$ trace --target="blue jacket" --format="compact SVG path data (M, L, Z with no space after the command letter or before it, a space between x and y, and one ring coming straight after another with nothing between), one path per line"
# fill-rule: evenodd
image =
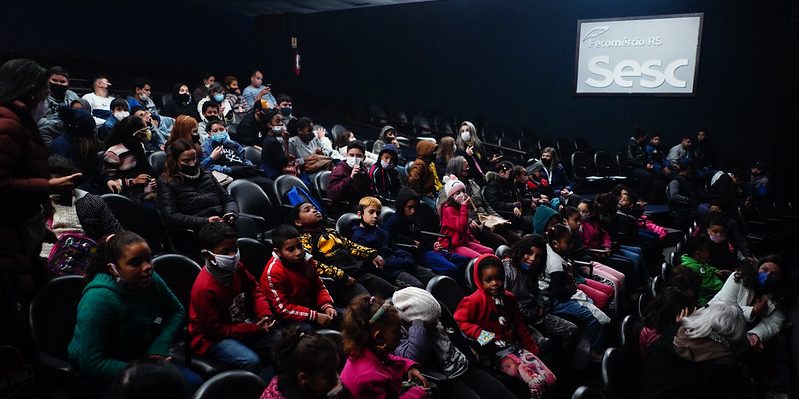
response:
M658 148L650 143L646 143L645 150L648 160L653 166L653 170L660 171L664 169L669 167L669 161L667 160L662 148L658 146Z
M372 248L377 249L380 256L384 257L385 263L382 275L392 280L396 278L397 274L406 268L414 265L414 258L412 254L404 250L395 248L390 241L388 232L381 227L377 227L356 225L353 229L352 239L355 243Z
M244 148L236 142L229 139L223 143L223 157L216 161L213 160L210 155L218 144L209 138L202 143L202 150L205 157L201 162L202 167L209 171L216 171L221 173L232 174L231 166L253 166L253 164L246 158Z

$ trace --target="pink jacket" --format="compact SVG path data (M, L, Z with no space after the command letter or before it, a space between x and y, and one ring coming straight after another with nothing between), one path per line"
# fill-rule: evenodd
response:
M423 388L416 386L401 394L401 384L406 378L408 370L419 366L411 360L390 354L385 361L381 361L376 354L365 348L357 358L349 357L341 373L341 379L343 384L352 395L354 399L426 399L429 395Z
M452 237L452 244L449 248L449 240L439 239L440 244L447 249L452 249L457 247L464 246L471 241L477 241L472 234L469 228L469 208L466 206L461 206L458 209L447 202L442 205L441 214L441 228L440 233Z
M604 230L596 220L582 221L580 230L583 241L586 248L595 249L602 249L611 248L612 242L610 235Z

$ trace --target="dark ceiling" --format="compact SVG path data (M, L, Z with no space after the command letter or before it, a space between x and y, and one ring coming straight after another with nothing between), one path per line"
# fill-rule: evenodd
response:
M428 1L437 1L435 0L231 0L225 1L220 3L218 0L202 0L198 3L203 3L207 6L212 7L217 7L221 4L226 10L251 15L259 15L289 13L313 13L327 11L400 4L421 2Z

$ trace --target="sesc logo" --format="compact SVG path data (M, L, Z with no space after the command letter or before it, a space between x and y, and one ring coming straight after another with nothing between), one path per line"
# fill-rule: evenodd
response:
M687 82L676 77L675 73L677 69L689 65L689 61L685 58L672 61L663 69L661 59L650 59L640 64L634 60L628 59L619 61L611 70L610 57L605 55L600 55L589 59L588 66L589 72L602 77L602 79L589 78L584 81L589 86L597 88L605 88L614 83L620 87L629 88L634 86L636 81L641 88L656 88L661 86L664 82L675 88L686 88ZM636 78L635 80L627 78Z

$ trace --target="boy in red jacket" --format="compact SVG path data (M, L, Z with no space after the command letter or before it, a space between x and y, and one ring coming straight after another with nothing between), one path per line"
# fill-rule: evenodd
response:
M189 332L191 336L191 347L195 353L217 359L234 367L244 369L259 374L262 370L261 364L266 362L276 335L272 327L275 323L269 305L261 291L257 281L239 262L240 257L237 245L237 234L231 226L223 222L207 223L199 232L199 241L203 249L202 254L206 261L192 288L189 310ZM258 321L254 323L247 322L247 316L257 316Z
M519 378L528 385L532 398L541 398L545 389L555 383L555 376L541 360L536 357L539 349L535 341L529 333L524 317L520 311L515 297L511 292L504 289L504 267L500 259L494 255L484 254L477 258L473 271L474 284L477 289L474 293L464 298L459 305L454 315L455 320L466 335L474 339L495 359L500 371L512 377Z
M328 327L337 316L331 297L316 271L316 262L305 251L300 242L300 234L296 229L288 225L280 225L272 231L273 255L267 263L265 270L261 277L261 287L279 322L283 324L296 323L313 323L322 327Z

